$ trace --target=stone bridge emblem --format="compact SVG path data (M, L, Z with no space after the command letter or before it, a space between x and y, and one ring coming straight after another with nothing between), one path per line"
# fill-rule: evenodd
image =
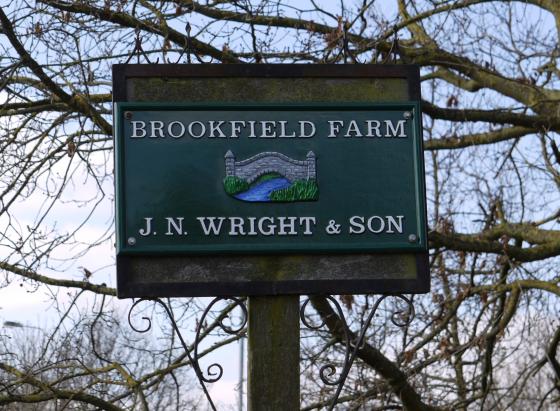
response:
M319 193L317 183L316 162L316 156L311 150L307 154L305 160L297 160L277 152L262 152L244 160L237 161L232 151L228 150L225 156L225 168L224 189L227 194L241 201L256 202L284 202L317 201Z

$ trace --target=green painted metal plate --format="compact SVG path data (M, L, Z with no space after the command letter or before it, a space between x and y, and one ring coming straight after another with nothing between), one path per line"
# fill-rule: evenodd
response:
M223 104L115 103L117 207L117 246L119 255L182 255L238 253L275 253L422 252L427 250L425 211L423 161L421 143L420 108L417 102L374 104Z

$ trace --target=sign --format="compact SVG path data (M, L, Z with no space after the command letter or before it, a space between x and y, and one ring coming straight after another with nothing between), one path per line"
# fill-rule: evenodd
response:
M419 291L426 288L426 218L420 104L414 96L396 101L338 101L334 98L289 102L284 97L265 100L257 96L259 88L269 89L265 75L250 102L218 101L210 94L207 100L177 101L173 98L123 98L117 95L130 93L130 87L116 86L117 94L114 104L116 181L117 251L119 278L118 296L163 296L244 294L368 292L384 278L386 289L393 290L395 281L408 284L400 292ZM121 77L142 66L116 66L115 77ZM384 271L367 278L367 269ZM173 81L180 81L175 65ZM137 290L130 292L129 282L134 282ZM328 272L318 272L321 261ZM169 77L163 85L171 90ZM341 273L345 265L350 273Z
M423 251L426 247L421 140L417 103L396 104L292 105L229 106L225 105L132 104L120 103L117 107L118 244L118 254L159 253L165 254L230 253L282 253L380 251Z

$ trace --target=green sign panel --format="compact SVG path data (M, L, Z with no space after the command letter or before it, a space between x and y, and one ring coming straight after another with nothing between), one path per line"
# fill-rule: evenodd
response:
M348 104L221 104L213 105L166 103L122 103L115 103L117 182L117 246L119 255L162 255L344 253L353 252L423 252L427 249L424 192L424 184L419 106L417 102Z

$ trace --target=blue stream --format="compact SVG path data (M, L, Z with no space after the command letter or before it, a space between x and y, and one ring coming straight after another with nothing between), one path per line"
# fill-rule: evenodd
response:
M265 181L252 187L248 190L242 193L235 195L235 198L245 201L252 202L260 202L258 201L266 202L271 201L269 197L272 192L277 190L286 188L291 185L290 181L285 178L281 177Z

